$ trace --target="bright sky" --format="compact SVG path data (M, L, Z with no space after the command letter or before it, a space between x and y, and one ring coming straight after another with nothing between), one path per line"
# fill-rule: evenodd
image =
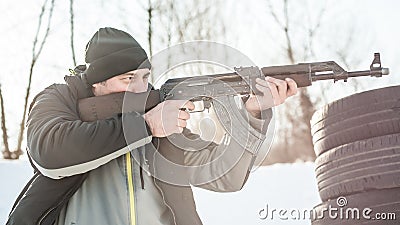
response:
M338 57L330 53L334 50L346 49L353 58L359 59L354 65L354 70L363 70L368 69L374 52L380 52L383 66L390 68L391 73L390 77L378 79L370 78L362 79L364 89L369 89L400 84L400 67L397 62L400 57L399 45L400 31L398 24L400 20L400 1L392 0L375 1L371 0L335 1L331 0L323 1L311 0L305 1L297 1L292 4L298 4L289 9L292 15L299 15L299 9L308 8L311 21L318 12L319 5L327 3L327 14L321 23L325 26L320 30L324 35L316 45L318 49L318 61L334 60L340 64ZM32 43L37 26L40 8L43 1L13 0L0 1L0 26L3 31L0 37L0 55L1 61L0 80L4 97L11 148L15 146L19 123L22 116L22 109L29 72L30 61L32 56ZM273 24L272 18L267 16L268 12L268 6L265 0L250 0L248 1L225 1L219 5L225 9L221 16L227 17L227 36L224 43L233 46L247 55L258 65L263 66L282 64L288 63L280 46L283 41L282 36ZM143 9L144 4L127 0L119 1L100 1L81 0L75 1L76 17L75 46L79 64L83 62L83 50L87 41L99 27L112 26L127 30L147 48L146 37L146 16ZM56 6L53 17L50 36L34 71L31 95L30 99L43 88L55 82L63 82L63 76L67 74L67 69L72 67L72 61L69 38L69 22L68 1L56 1ZM340 84L328 91L329 101L351 94L352 87ZM301 17L296 19L296 28L301 27L308 19ZM343 44L350 36L355 46L343 47ZM325 46L329 37L336 39L327 48L319 46ZM321 88L313 87L312 91L317 95ZM281 1L273 0L275 4ZM155 24L155 29L161 24ZM274 4L278 10L279 5Z

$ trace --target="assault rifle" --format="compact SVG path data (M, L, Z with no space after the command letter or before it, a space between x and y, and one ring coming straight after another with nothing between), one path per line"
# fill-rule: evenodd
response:
M357 71L346 71L335 62L331 61L306 63L301 63L294 65L275 66L259 68L254 66L235 68L235 72L229 73L192 77L176 78L167 80L159 89L144 93L128 93L130 92L117 93L101 96L87 98L79 100L79 110L82 121L92 121L106 118L123 111L135 111L139 113L143 113L151 109L161 102L170 99L182 99L194 101L203 101L204 107L202 111L209 108L214 105L215 110L220 119L224 120L223 111L233 113L237 119L241 120L239 114L235 105L233 97L250 95L251 93L258 94L258 90L254 87L256 78L261 78L268 76L283 80L288 77L296 81L298 87L306 87L312 85L312 82L323 80L332 80L335 82L342 79L346 82L349 77L357 77L366 76L379 77L389 74L389 69L381 67L380 53L375 53L369 70ZM216 103L221 101L225 106Z
M303 87L310 86L314 81L331 79L335 82L339 80L347 81L349 77L371 76L378 77L389 74L389 68L382 68L379 53L375 53L369 70L348 72L333 61L306 63L302 63L294 65L276 66L259 68L254 66L235 68L235 72L231 73L191 77L169 79L162 85L160 89L142 93L125 92L81 99L78 106L81 119L84 121L93 121L108 118L119 113L134 111L140 113L146 112L165 100L174 99L189 100L194 102L199 101L203 101L203 110L213 107L219 121L227 133L246 149L251 151L256 155L265 137L265 132L255 129L249 125L249 121L246 114L243 114L243 110L238 107L236 96L248 96L252 93L259 94L255 87L255 83L256 78L263 78L269 76L279 79L291 78L297 83L298 87ZM265 116L262 112L262 120L269 116Z

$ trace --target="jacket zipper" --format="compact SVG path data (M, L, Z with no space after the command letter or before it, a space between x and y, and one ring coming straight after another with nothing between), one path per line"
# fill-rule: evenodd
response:
M130 152L129 152L125 154L126 158L126 164L127 178L128 184L129 202L130 216L131 220L130 225L136 225L135 205L134 192L133 179L132 168L132 164L130 154Z

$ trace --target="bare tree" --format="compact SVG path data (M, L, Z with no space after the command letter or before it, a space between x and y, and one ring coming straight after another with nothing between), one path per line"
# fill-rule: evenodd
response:
M216 15L220 9L218 6L220 0L215 0L207 2L197 0L189 2L172 0L161 1L159 0L148 0L145 8L148 18L148 33L147 37L150 56L153 55L154 50L154 46L158 45L162 48L169 47L176 44L190 40L216 39L224 36L224 27L220 17ZM153 24L160 24L156 29ZM151 76L151 82L154 82L154 78ZM211 23L207 22L209 21L214 21ZM219 23L219 27L215 25Z
M212 39L217 39L225 36L224 25L222 21L222 17L220 16L222 8L219 6L221 2L220 0L205 1L197 0L188 2L172 0L165 1L158 1L156 14L157 20L164 29L156 30L160 37L160 41L163 45L170 46L174 44L184 42L189 40Z
M50 5L45 33L42 39L38 45L39 34L42 28L43 17L45 13L48 0L45 0L41 8L41 12L40 12L38 25L35 37L33 43L32 54L32 58L30 68L28 83L26 91L25 101L24 105L24 109L20 126L20 130L18 138L18 143L17 148L14 152L17 159L23 152L21 148L22 144L25 125L25 121L28 102L30 94L31 82L32 82L33 70L39 57L46 42L50 29L51 22L54 6L55 0L51 0Z
M276 132L282 136L283 141L275 144L272 149L271 155L278 155L278 161L291 162L295 161L296 159L309 160L315 159L311 135L311 128L310 121L315 109L314 103L311 99L308 91L305 87L299 90L298 96L294 99L296 102L292 101L283 108L278 109L279 112L287 117L282 121L288 121L291 126L282 127L284 126L279 127L280 131ZM302 61L309 60L310 57L314 57L315 55L313 47L313 42L316 35L321 26L322 17L323 17L326 10L326 7L321 8L318 14L317 23L312 25L309 18L308 27L304 28L306 36L301 39L306 40L303 45L303 48L294 49L294 38L292 32L293 20L295 20L289 11L289 4L288 0L283 0L283 7L282 9L283 19L280 19L275 8L273 7L272 2L269 0L267 2L270 14L285 37L285 43L283 47L286 57L292 65L298 62L298 58L302 55ZM270 161L277 160L270 157ZM267 162L264 164L269 164L272 162Z
M8 159L12 159L12 154L10 151L8 143L8 136L5 121L6 121L4 109L4 102L1 89L1 84L0 87L0 98L1 116L1 127L3 135L2 135L4 147L4 150L2 151L3 155L3 158Z
M74 66L78 65L76 63L75 51L74 44L74 13L73 6L74 0L70 0L70 35L70 40L72 55L73 62Z
M149 57L151 58L153 54L153 44L154 46L153 39L153 22L155 15L155 14L159 9L161 3L160 1L156 1L154 4L152 0L148 0L147 5L145 8L148 17L147 24L148 31L147 32L147 38L149 49ZM152 76L150 76L150 82L153 83L154 83L154 77Z
M350 66L360 62L352 58L351 54L356 47L353 38L354 32L348 31L343 33L348 34L348 38L338 37L332 34L332 32L324 33L324 28L332 26L332 21L329 25L324 19L329 15L327 9L333 10L333 7L327 7L327 3L325 2L318 6L314 4L309 8L309 1L287 1L289 0L275 1L267 0L267 6L270 14L285 40L282 47L286 59L293 64L299 61L305 61L312 60L317 57L316 41L323 37L329 41L325 43L317 43L324 48L324 53L328 52L332 55L337 55L341 63L343 63L347 69L351 69ZM333 87L319 83L320 93L315 98L311 98L309 90L304 88L300 89L298 94L295 98L288 100L288 103L277 109L279 115L285 115L285 118L281 119L278 124L282 124L289 123L289 126L281 126L277 132L281 141L274 143L269 160L264 164L270 164L275 161L284 162L292 162L297 159L304 160L313 160L315 157L312 144L310 120L317 106L327 102L328 99L326 93ZM361 86L358 81L353 81L352 87L357 91ZM272 5L277 3L282 3L280 11ZM337 26L343 27L343 24L334 24ZM296 4L300 4L304 7L299 8ZM346 23L346 27L351 27L351 24ZM310 18L314 15L314 19Z
M148 39L149 51L149 55L152 56L153 54L153 47L152 49L153 44L152 40L153 32L153 26L152 28L153 22L152 24L153 16L154 7L152 1L153 0L148 0L148 7L146 11L147 11L148 17Z

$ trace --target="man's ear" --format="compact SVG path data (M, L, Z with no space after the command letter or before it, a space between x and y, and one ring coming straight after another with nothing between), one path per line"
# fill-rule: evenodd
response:
M106 83L104 80L103 82L99 82L99 83L92 84L92 91L95 96L102 95L104 87L106 84Z
M105 86L106 82L107 81L103 81L98 83L92 84L93 89L94 88L96 88L100 86Z

